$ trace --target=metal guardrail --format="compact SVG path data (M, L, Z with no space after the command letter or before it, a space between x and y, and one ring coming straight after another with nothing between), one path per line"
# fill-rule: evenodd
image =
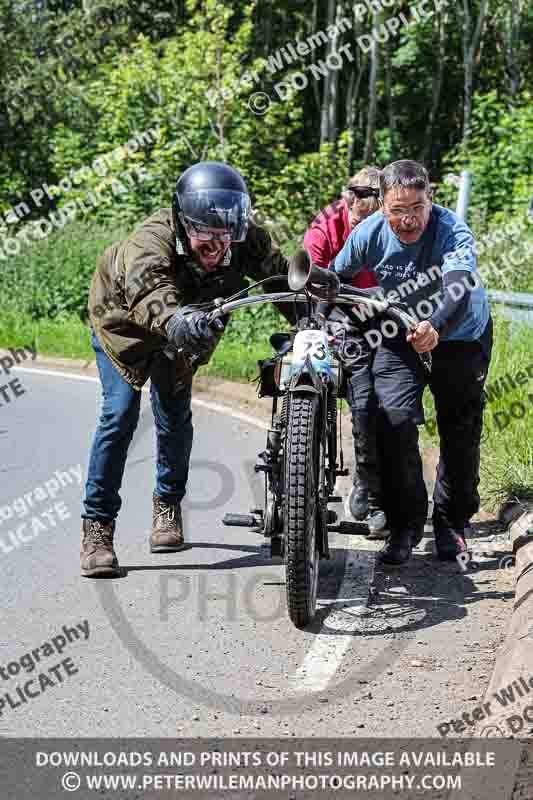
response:
M491 301L501 307L499 311L504 318L514 322L524 323L533 326L533 294L529 293L506 292L494 290L489 290L488 294Z

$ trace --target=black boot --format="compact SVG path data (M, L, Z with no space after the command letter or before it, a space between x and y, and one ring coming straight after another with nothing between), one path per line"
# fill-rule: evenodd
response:
M433 527L435 539L437 555L440 560L447 561L454 561L460 553L467 552L467 548L465 532L465 524L457 524L446 518L444 514L440 513L438 508L435 508L433 514Z
M387 539L386 543L378 555L378 560L384 563L394 565L401 565L407 562L411 555L413 548L417 546L421 540L423 535L423 531L413 529L412 527L400 530L393 530Z
M352 429L354 440L355 464L354 485L348 500L348 509L354 519L367 522L371 533L378 533L386 527L386 519L381 500L382 492L377 443L376 414L365 412L352 408Z
M450 519L435 505L433 512L433 527L438 559L445 561L454 561L460 553L467 551L465 531L465 522L459 523L459 521Z

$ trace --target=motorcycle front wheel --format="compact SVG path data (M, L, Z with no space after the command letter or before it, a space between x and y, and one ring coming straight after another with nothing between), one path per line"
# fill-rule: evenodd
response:
M308 624L315 617L319 567L319 557L317 537L318 517L317 501L321 445L320 436L320 399L316 394L301 394L291 396L288 419L285 469L286 523L286 587L289 616L296 627L301 628Z

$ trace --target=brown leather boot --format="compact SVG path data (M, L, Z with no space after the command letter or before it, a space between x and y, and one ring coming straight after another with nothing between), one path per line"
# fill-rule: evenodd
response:
M153 497L153 525L150 537L150 550L152 553L167 552L175 552L183 549L185 545L183 533L183 528L181 510L180 504L171 505L162 500L160 497L154 494Z
M120 575L119 563L113 547L113 539L115 527L115 521L105 523L95 520L83 519L83 533L81 555L81 575L88 577L97 577L104 576L115 577Z

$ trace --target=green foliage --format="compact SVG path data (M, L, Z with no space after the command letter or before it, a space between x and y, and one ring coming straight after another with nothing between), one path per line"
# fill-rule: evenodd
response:
M533 220L527 216L523 208L520 216L512 217L503 213L496 214L490 229L477 237L477 247L480 252L478 263L480 273L486 285L491 289L520 292L531 292L533 285Z
M76 315L81 319L87 318L86 310L90 281L95 268L97 256L114 241L123 237L125 230L106 230L81 224L71 224L62 232L55 233L41 242L13 257L0 273L0 290L3 300L3 314L16 313L34 320L55 319Z
M462 169L470 169L473 174L472 210L482 213L486 222L499 211L506 215L525 213L532 193L533 163L533 105L531 95L526 91L511 107L494 91L482 96L476 96L471 135L466 146L459 146L445 160L444 167L457 173ZM443 191L443 197L453 196L453 189Z
M347 132L340 137L337 147L331 144L324 144L317 153L307 153L288 162L279 172L255 183L254 189L260 198L256 205L261 214L272 221L276 240L284 243L284 247L294 248L301 240L306 229L320 208L332 202L339 194L347 178L345 171L349 138Z

